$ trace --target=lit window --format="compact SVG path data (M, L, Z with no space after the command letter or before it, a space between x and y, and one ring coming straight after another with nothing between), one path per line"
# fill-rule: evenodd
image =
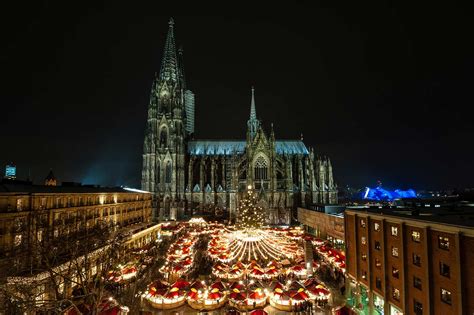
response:
M38 242L41 242L42 241L42 237L43 231L41 230L40 229L37 233L37 238Z
M422 283L421 279L417 277L413 277L413 286L418 289L421 290L422 290Z
M360 225L363 229L364 228L366 227L366 223L364 219L360 219Z
M375 261L375 266L380 269L381 267L381 263L380 259L376 258Z
M421 303L416 300L414 300L414 314L417 315L422 315L423 313L423 307Z
M398 279L399 277L399 272L398 268L394 267L392 267L392 275L393 277Z
M383 314L384 312L384 300L376 294L374 294L373 297L373 301L374 307L377 313L375 314ZM380 282L380 290L381 288L381 280ZM377 281L376 279L376 283L377 285Z
M21 234L17 234L16 236L15 234L14 241L14 246L16 247L21 245L22 241L22 236Z
M392 288L392 296L394 300L399 301L400 299L400 290L396 288Z
M440 274L443 276L450 278L450 269L449 265L443 264L445 263L440 262Z
M378 223L374 223L374 229L375 231L379 231L380 229L380 224Z
M22 209L22 199L17 199L17 203L16 207L18 211L21 211Z
M396 247L392 247L392 256L395 257L399 257L399 255L398 248Z
M417 231L412 231L412 240L415 242L420 242L421 238L421 233Z
M449 238L447 237L439 236L438 239L439 244L439 248L446 250L449 250Z
M441 300L445 303L451 305L452 303L451 292L445 289L441 288Z
M413 264L417 266L421 266L421 256L420 256L415 253L413 253Z
M366 254L362 254L361 257L362 260L365 261L367 260L367 255Z
M366 243L366 237L364 236L362 237L361 238L361 242L364 246Z
M361 275L362 279L366 280L367 278L367 272L366 271L362 271L362 277Z
M394 236L398 236L398 227L392 226L391 229L391 235Z
M381 248L380 242L379 241L375 241L375 248L376 250L380 250Z

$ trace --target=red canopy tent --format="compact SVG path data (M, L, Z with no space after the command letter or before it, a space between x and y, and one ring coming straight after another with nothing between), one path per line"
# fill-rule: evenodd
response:
M204 284L200 281L197 281L197 280L193 282L190 286L191 290L193 288L197 290L204 288Z
M119 306L115 306L115 307L110 308L106 310L99 312L99 315L117 315L119 314L121 310Z
M217 289L215 289L211 291L212 292L208 294L208 299L215 300L221 299L223 296L223 294Z
M218 281L214 282L211 286L211 288L215 289L216 288L220 290L225 290L225 286L221 281Z
M291 295L291 298L294 300L300 301L305 300L309 298L307 294L303 291L299 291Z
M180 278L174 283L173 283L172 287L175 287L181 290L188 288L190 285L190 283L185 280L186 279Z
M249 299L258 300L265 298L265 295L262 290L255 290L253 291L248 295Z
M329 295L330 293L330 291L322 287L314 286L316 287L309 288L312 294L317 295Z
M163 281L158 280L149 285L149 292L152 296L163 295L168 291L169 285L169 284Z
M183 295L183 292L179 290L179 289L175 287L176 288L171 288L165 295L164 297L168 299L178 298L179 297Z
M191 288L188 293L187 296L189 299L193 300L197 300L198 298L198 293L196 289L195 288Z
M253 268L251 272L252 275L255 275L260 276L264 274L264 273L261 269L255 268Z
M230 286L230 290L238 289L240 292L244 287L243 283L238 282L240 281L235 281L233 282L232 282Z
M174 271L175 273L180 271L184 268L182 264L180 263L176 264L172 269L173 273Z
M246 299L247 298L245 294L241 292L233 292L229 295L229 299L238 301L242 301Z
M276 280L273 280L273 281L269 283L267 287L270 291L274 291L277 288L283 289L283 284Z
M313 278L309 278L302 284L307 288L311 286L320 284L320 283L317 279Z

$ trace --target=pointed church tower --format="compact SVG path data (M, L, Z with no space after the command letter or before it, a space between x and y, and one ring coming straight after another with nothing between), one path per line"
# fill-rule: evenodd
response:
M260 121L257 119L255 101L254 92L254 88L252 85L251 94L251 102L250 117L247 123L247 128L248 126L247 133L247 137L249 141L253 140L260 126Z
M152 87L148 112L147 126L145 134L142 175L142 189L153 192L155 197L156 210L154 217L166 218L171 219L176 218L176 206L184 193L184 165L185 143L187 135L186 126L185 94L184 69L179 64L174 35L174 21L171 17L170 21L159 74L155 77Z

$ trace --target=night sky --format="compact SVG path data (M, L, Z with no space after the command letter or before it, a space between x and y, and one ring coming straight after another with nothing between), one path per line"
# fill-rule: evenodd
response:
M317 153L331 157L337 184L357 187L372 186L379 180L388 188L430 188L472 187L474 175L473 115L474 93L471 11L446 1L439 6L432 2L394 7L383 1L361 4L356 0L332 9L324 5L299 5L261 8L238 2L212 8L191 8L180 2L180 8L166 8L160 0L138 6L132 1L86 7L83 1L72 4L39 1L2 9L1 84L0 164L15 161L20 178L26 178L29 169L34 182L41 183L51 167L60 181L79 181L92 184L140 186L143 139L150 88L155 71L159 71L169 17L174 16L176 42L183 45L188 86L196 95L196 138L223 139L244 139L250 104L250 87L255 85L257 114L267 129L273 121L277 138L298 139L303 132L305 144L314 147Z

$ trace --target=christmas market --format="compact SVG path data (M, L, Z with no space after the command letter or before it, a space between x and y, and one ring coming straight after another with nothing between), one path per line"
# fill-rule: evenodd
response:
M173 241L169 246L164 264L160 269L163 280L158 280L151 284L142 296L154 308L164 310L177 308L186 303L195 310L214 310L226 305L240 311L249 311L262 309L268 304L281 311L291 311L303 303L311 303L322 308L331 300L331 291L322 281L317 279L317 273L321 263L325 261L329 264L337 264L344 255L333 250L326 249L323 242L315 240L298 227L273 227L265 226L261 208L257 204L257 199L253 191L249 190L246 198L241 201L239 208L239 215L235 225L229 225L207 222L201 218L194 218L186 222L178 223L166 229L174 235ZM192 277L196 268L195 257L200 257L211 264L210 271L203 281ZM316 261L318 255L321 255L321 262ZM307 247L312 248L308 257Z

